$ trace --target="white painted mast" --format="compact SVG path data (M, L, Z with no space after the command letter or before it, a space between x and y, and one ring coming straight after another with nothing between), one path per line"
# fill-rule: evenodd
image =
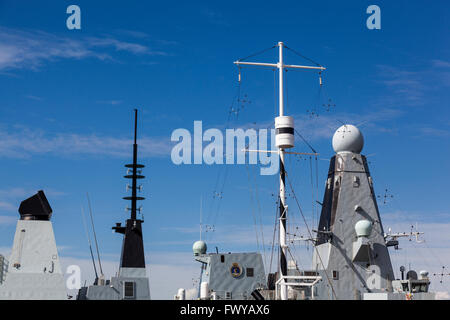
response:
M203 203L202 199L202 195L201 194L200 201L200 242L202 239L202 203Z
M275 125L277 132L276 144L277 144L280 161L280 186L279 190L280 204L280 225L279 229L280 255L280 270L281 284L286 283L287 269L287 255L286 228L287 211L285 191L285 173L284 158L285 148L292 148L294 145L294 134L293 119L290 117L284 116L284 84L283 80L284 74L284 69L292 68L299 69L313 69L322 71L326 68L319 66L285 65L283 62L283 42L278 42L279 52L279 60L277 64L269 63L249 62L239 61L239 60L233 63L239 66L241 65L260 66L278 68L279 72L279 116L275 120ZM287 285L281 285L280 296L281 300L287 300L288 296L288 290Z

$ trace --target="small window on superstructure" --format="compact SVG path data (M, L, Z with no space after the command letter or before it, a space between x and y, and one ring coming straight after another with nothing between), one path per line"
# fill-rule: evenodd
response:
M248 268L246 269L247 273L246 271L247 274L247 277L253 277L254 275L254 268Z
M339 272L335 270L334 269L332 273L333 275L333 280L339 280Z
M135 299L135 282L131 281L126 281L124 282L123 291L123 298L126 299Z
M353 176L353 186L354 188L358 188L360 185L360 180L358 176Z
M221 255L221 259L220 257L221 263L223 263L225 262L225 258L224 255Z

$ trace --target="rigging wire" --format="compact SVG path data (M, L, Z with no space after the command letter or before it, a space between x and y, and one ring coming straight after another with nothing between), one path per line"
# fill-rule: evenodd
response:
M299 137L303 140L312 151L313 153L317 153L317 152L305 138L299 133L297 129L294 129L294 130Z
M247 59L264 53L278 46L276 45L273 46L257 52L248 56L245 57L237 60L238 62L243 61Z
M293 197L298 207L300 213L302 217L308 233L308 234L312 240L313 238L312 234L302 210L294 190L288 174L287 171L285 171L288 182L293 194ZM332 290L333 296L337 299L336 293L334 289L333 285L329 277L327 272L326 271L324 272L327 278L329 284ZM318 251L316 246L314 246L317 255L324 270L325 270L325 267L321 257Z
M288 77L287 75L288 69L284 69L285 71L285 78L284 76L285 81L286 95L285 94L286 100L286 114L290 113L289 112L289 100L288 83Z
M228 174L228 166L224 166L220 166L219 170L216 176L216 180L214 186L213 194L212 198L210 202L208 213L206 219L205 218L206 223L210 223L211 228L214 233L215 225L217 221L217 216L219 215L225 184ZM232 120L232 114L238 114L239 110L239 104L241 88L241 71L239 67L239 73L238 84L235 95L234 95L228 112L228 116L225 124L225 128L228 129ZM206 231L205 236L205 241L209 240L213 237L213 233ZM223 182L219 188L219 183L222 179L220 178L223 177ZM238 105L235 110L235 105L236 101ZM226 151L224 151L224 155L226 159ZM212 235L208 237L209 233Z
M315 225L315 213L314 188L313 174L312 161L312 157L310 156L309 155L310 173L311 191L311 198L312 204L311 202L312 210L312 225Z
M291 48L286 46L285 44L284 47L289 50L295 54L312 63L316 65L316 66L323 67L322 65L315 61L303 55L297 51Z
M259 242L258 232L257 227L256 215L254 211L255 210L251 210L254 222L255 231L257 246L257 250L260 251ZM253 191L251 187L251 183L250 174L248 166L248 164L246 164L246 166L248 178L250 193L250 199L252 203L253 201Z
M272 269L273 255L274 253L276 234L278 223L278 213L279 199L280 201L279 195L276 202L275 218L274 227L272 243L271 253L270 264L268 269L269 271L269 273Z
M315 221L318 226L319 222L319 221L321 213L321 207L318 206L319 203L320 205L319 198L319 188L318 173L318 169L319 163L317 155L315 157L314 155L315 169L315 190L316 188L315 197L315 204L316 208L315 213Z
M261 205L259 200L258 191L258 185L256 181L256 175L254 175L253 178L254 178L255 192L255 196L257 204L258 213L260 230L261 234L262 244L262 248L265 262L267 262L266 259L266 254L265 243L263 226L262 219L262 214Z

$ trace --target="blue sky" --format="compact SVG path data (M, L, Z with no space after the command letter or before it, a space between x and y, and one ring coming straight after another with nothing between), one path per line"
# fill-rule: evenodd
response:
M102 256L116 267L122 239L109 228L126 218L124 164L131 162L133 108L140 109L139 129L140 161L145 164L144 237L148 263L162 274L182 265L183 285L189 285L198 268L191 258L191 245L198 237L200 196L204 199L204 222L216 226L206 237L211 250L215 246L224 251L256 250L254 216L263 227L265 243L271 242L278 180L276 176L259 176L257 165L173 165L170 159L170 134L177 128L193 130L193 120L202 120L204 128L225 128L237 87L237 69L231 62L281 42L327 67L322 95L318 98L318 74L311 72L287 72L287 113L296 117L296 127L320 154L318 163L319 201L323 195L323 183L332 154L331 137L342 121L359 125L366 139L363 154L368 155L377 193L382 196L386 187L395 198L379 207L384 223L405 231L416 221L426 229L443 231L424 235L433 251L426 267L434 272L450 262L448 229L450 218L446 193L449 178L450 124L448 106L450 95L450 59L448 1L396 1L330 1L310 2L296 1L156 2L128 1L124 4L105 1L42 1L36 2L0 1L0 158L2 186L0 190L0 248L11 247L19 202L43 188L54 211L53 222L61 256L69 261L84 261L89 258L81 217L81 206L87 207L85 193L90 192ZM275 116L273 71L247 67L243 70L241 91L251 102L227 123L231 127L267 127ZM294 159L289 160L287 166L307 216L311 218L311 197L309 160ZM367 30L365 9L373 3L381 7L381 30ZM67 30L66 9L72 3L81 7L81 30ZM398 261L416 261L418 270L423 264L412 250L404 250ZM276 63L277 52L272 49L253 60ZM286 63L309 64L304 60L286 51ZM328 112L319 105L329 97L336 106ZM319 117L311 118L307 111L318 107ZM309 151L301 141L297 141L296 151ZM156 293L156 297L171 298L171 293ZM213 198L213 193L222 191L222 199ZM171 284L173 293L182 284Z

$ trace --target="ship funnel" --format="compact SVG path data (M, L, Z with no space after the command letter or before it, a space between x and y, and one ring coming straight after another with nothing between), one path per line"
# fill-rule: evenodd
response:
M48 201L43 191L39 190L37 194L27 199L22 201L18 210L21 216L20 220L40 220L49 221L52 214L52 210Z

